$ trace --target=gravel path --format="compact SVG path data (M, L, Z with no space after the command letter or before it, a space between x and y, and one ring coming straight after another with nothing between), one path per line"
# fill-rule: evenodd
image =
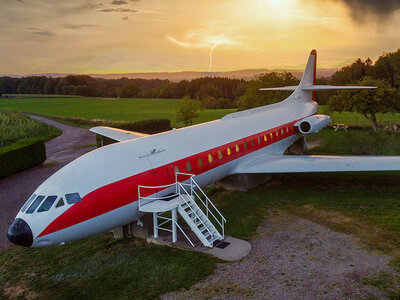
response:
M181 291L164 295L162 299L249 299L337 299L386 298L385 293L374 288L362 284L363 278L376 275L380 271L390 271L388 264L391 257L368 250L355 237L334 231L312 222L283 213L269 217L259 229L256 237L251 241L252 251L247 257L237 262L219 264L216 271L202 282L196 284L186 291Z
M46 149L47 159L44 165L29 169L19 173L0 180L0 252L11 245L7 239L6 234L8 228L14 219L19 209L37 187L45 180L66 164L95 147L84 147L90 144L96 144L95 135L88 130L63 124L41 117L28 115L42 122L58 128L63 131L62 135L46 143Z

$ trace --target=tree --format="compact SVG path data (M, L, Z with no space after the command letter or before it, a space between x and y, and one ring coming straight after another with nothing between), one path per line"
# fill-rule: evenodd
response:
M186 127L187 126L192 125L195 118L199 116L198 112L201 107L200 101L189 98L191 97L186 96L186 97L182 99L179 103L177 107L176 114L177 112L177 121L184 123Z
M290 92L263 92L258 89L263 88L276 87L287 86L291 86L299 84L299 80L293 76L290 72L286 72L282 73L272 72L273 73L264 74L257 79L258 80L253 80L248 83L246 92L237 102L238 110L243 110L266 105L281 101L282 100L290 95Z
M376 118L376 113L387 113L400 111L400 105L399 94L397 90L391 87L387 81L374 79L370 77L365 77L363 80L359 81L358 85L363 86L377 86L377 89L353 91L342 91L330 99L329 106L331 111L351 111L360 113L370 121L374 131L377 131L378 125Z
M140 91L140 89L136 84L135 82L131 81L127 83L122 87L117 90L117 94L119 97L128 98L132 98L137 97Z

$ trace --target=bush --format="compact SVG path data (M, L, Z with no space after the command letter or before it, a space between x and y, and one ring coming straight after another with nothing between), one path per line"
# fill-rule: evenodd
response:
M46 150L44 142L40 139L32 138L20 140L9 146L4 147L0 148L0 178L6 177L13 174L17 173L26 169L40 165L46 160Z
M139 132L149 134L153 134L162 132L167 131L171 129L171 124L169 119L156 119L146 120L135 122L118 121L114 121L99 119L93 119L91 120L79 118L67 117L55 116L56 119L67 121L77 124L88 126L107 126L127 130Z

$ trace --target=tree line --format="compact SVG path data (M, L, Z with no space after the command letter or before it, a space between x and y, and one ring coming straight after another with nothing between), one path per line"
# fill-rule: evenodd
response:
M190 80L183 80L179 82L172 82L168 80L152 79L130 79L126 78L114 79L108 79L96 78L86 75L70 75L60 78L55 78L43 76L31 76L19 78L7 77L0 77L0 94L20 94L75 95L93 97L111 97L134 98L182 98L186 96L204 101L206 108L228 108L235 107L236 100L245 93L246 87L246 81L238 79L234 79L218 77L207 77Z

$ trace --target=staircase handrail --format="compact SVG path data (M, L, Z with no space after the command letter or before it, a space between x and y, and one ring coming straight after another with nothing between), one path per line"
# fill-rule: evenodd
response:
M209 198L199 186L196 181L192 178L191 179L191 180L194 184L201 192L216 211L218 213L225 223L227 222L223 215L222 214L216 207L213 203ZM212 214L211 210L208 209L208 206L206 206L208 211L209 210ZM203 204L205 203L202 200ZM200 196L199 198L201 199ZM214 217L215 219L215 216Z
M201 202L202 203L205 208L206 206L207 212L208 212L212 215L214 219L222 228L222 230L224 225L220 223L220 222L210 209L209 209L201 198L194 189L193 191L194 193ZM208 200L210 202L211 202L209 198Z
M141 201L142 199L155 200L159 200L166 199L171 197L171 195L167 196L159 197L142 197L140 193L140 190L141 188L146 189L157 189L166 188L174 186L176 187L176 183L173 183L171 184L159 186L150 186L138 185L138 193L139 209L141 206ZM175 189L176 193L177 195L177 189Z
M188 203L186 199L179 193L180 196L188 206L190 209L194 214L200 221L202 224L207 230L210 234L212 236L213 236L212 232L210 230L201 219L198 214L194 211L190 204L191 203ZM178 186L179 186L185 191L186 195L190 196L190 195L186 190L183 185L179 182L177 182Z

